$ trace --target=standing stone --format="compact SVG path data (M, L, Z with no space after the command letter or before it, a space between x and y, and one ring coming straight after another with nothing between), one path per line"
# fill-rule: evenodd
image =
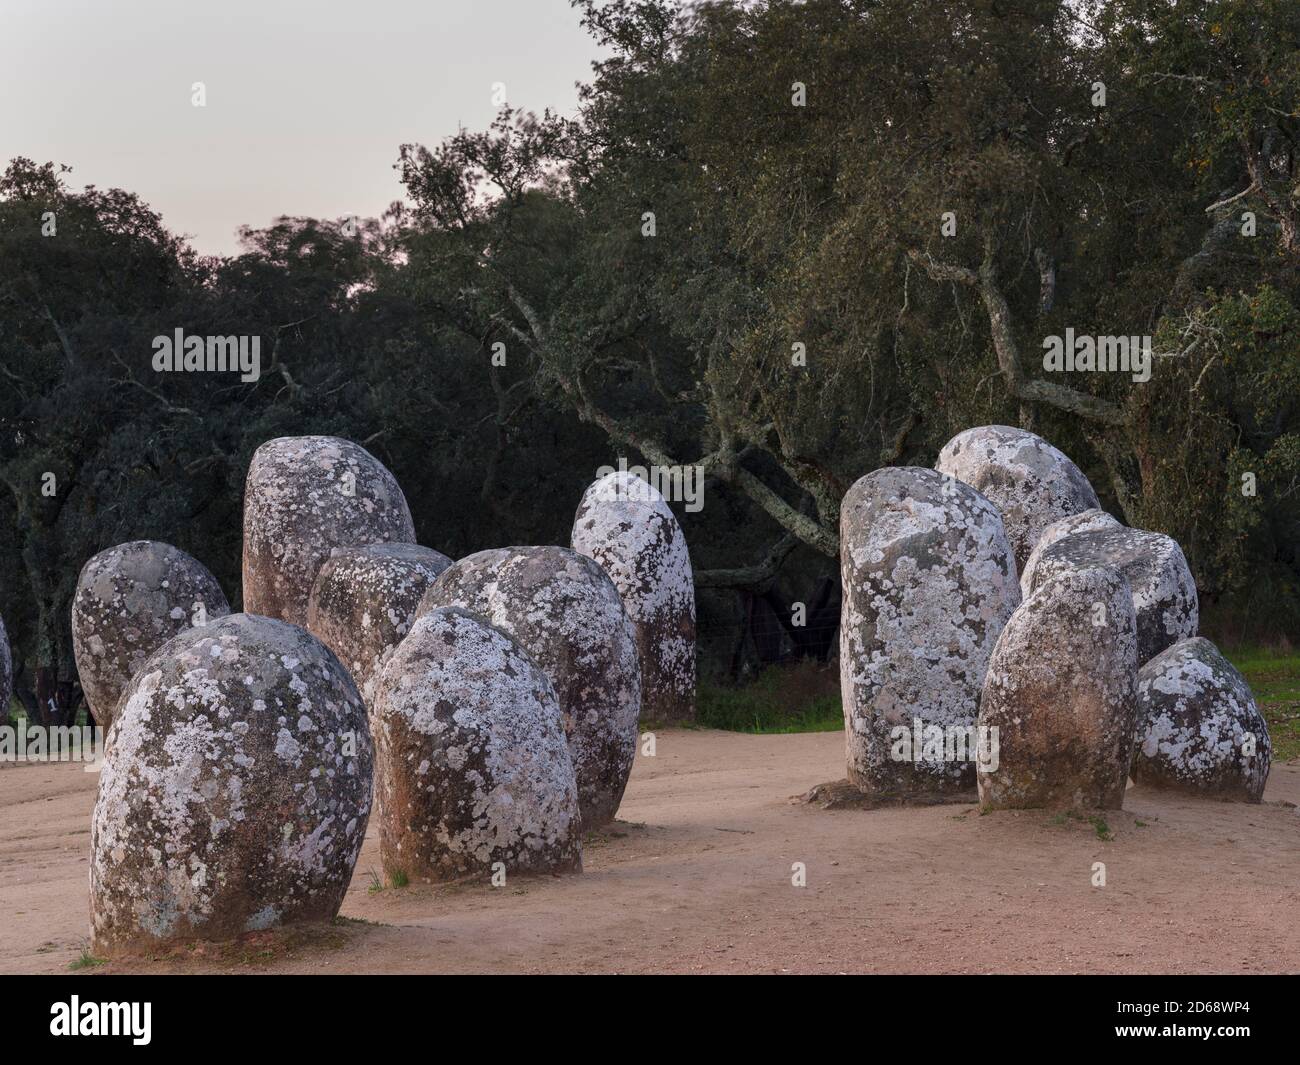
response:
M125 691L109 736L92 820L91 905L93 947L96 954L132 953L192 940L227 940L246 932L297 922L327 922L337 915L366 832L372 781L372 750L363 704L350 677L331 652L302 628L264 617L236 613L184 632L165 644L140 670Z
M844 595L840 632L840 666L850 781L864 791L882 797L926 798L966 790L974 785L974 761L931 750L895 747L904 734L924 740L941 729L949 741L961 733L963 745L975 725L980 690L995 641L1020 600L1015 563L997 508L970 486L926 468L882 468L860 479L845 496L841 511L841 564Z
M108 729L122 692L141 667L164 643L191 626L200 627L231 612L228 602L214 576L192 556L165 543L141 540L118 545L94 555L82 568L73 598L71 625L75 662L89 711L98 725Z
M334 436L279 437L262 444L253 455L246 479L244 503L243 588L245 611L306 626L310 591L320 569L334 548L390 542L415 543L414 525L404 495L390 471L361 446Z
M1140 671L1138 679L1139 724L1132 768L1134 782L1212 798L1260 803L1271 765L1272 748L1268 728L1246 681L1209 640L1198 637L1179 641L1150 660Z
M1038 558L1032 577L1031 591L1052 577L1071 570L1106 567L1122 572L1131 589L1137 617L1139 666L1179 640L1196 634L1199 622L1197 589L1180 546L1171 538L1159 533L1120 527L1073 533L1046 547Z
M307 613L307 629L324 642L348 668L368 707L372 705L373 686L384 662L409 631L421 598L436 577L453 563L450 558L434 550L409 543L389 543L336 549L322 566L312 586Z
M1023 571L1034 544L1047 526L1066 516L1101 506L1093 488L1079 468L1064 454L1041 437L1021 429L997 425L972 428L953 437L941 451L935 469L955 477L978 490L1001 510L1006 532L1014 550L1018 572Z
M377 796L381 822L381 862L390 881L399 876L436 881L483 874L581 870L581 825L574 771L557 698L551 682L515 639L460 608L440 608L422 616L385 665L376 685Z
M1022 598L1027 598L1033 589L1033 577L1042 553L1050 545L1075 533L1123 527L1121 523L1107 512L1099 509L1090 509L1054 522L1043 531L1020 572Z
M461 606L515 637L552 682L557 694L576 776L583 829L601 828L616 816L636 752L641 694L635 632L614 584L595 561L564 548L547 546L506 548L478 552L458 561L440 575L423 599L416 617L442 606Z
M3 621L0 617L0 725L7 723L13 690L13 675L11 649Z
M615 583L635 630L641 666L642 718L658 721L693 720L696 683L696 625L693 574L686 543L678 522L658 490L632 473L616 471L592 484L584 494L572 526L572 549L596 561Z
M998 640L984 685L979 714L980 730L996 730L997 759L977 773L982 810L1017 808L1117 809L1122 806L1137 719L1137 629L1130 591L1122 574L1101 568L1067 572L1042 583L1016 611Z

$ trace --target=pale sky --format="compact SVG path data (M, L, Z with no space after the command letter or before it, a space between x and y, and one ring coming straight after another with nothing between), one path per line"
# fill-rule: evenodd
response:
M393 166L403 141L434 145L458 128L485 129L494 116L493 83L503 81L509 104L538 112L548 107L570 115L576 108L575 82L588 80L598 50L565 0L0 0L0 166L16 155L73 166L70 184L123 188L137 193L203 253L232 253L240 223L263 227L282 214L330 217L377 215L403 193ZM203 81L207 107L191 106L191 85Z

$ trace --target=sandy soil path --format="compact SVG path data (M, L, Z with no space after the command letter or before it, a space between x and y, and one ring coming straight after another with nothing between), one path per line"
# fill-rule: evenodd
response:
M218 959L202 957L134 964L126 971L455 972L1300 972L1300 810L1300 765L1276 765L1261 807L1188 800L1141 788L1130 789L1125 810L1107 817L1114 839L1102 841L1093 825L1034 812L981 815L970 805L867 811L827 811L790 801L813 785L842 775L842 735L751 736L724 732L671 730L659 733L656 757L639 757L617 825L587 845L582 876L515 880L500 890L481 885L370 890L370 871L380 868L373 825L342 911L351 921L330 942ZM96 778L74 765L0 767L0 972L65 972L86 943L88 826ZM1107 887L1092 887L1093 862L1106 864ZM807 887L791 885L794 862L806 863Z

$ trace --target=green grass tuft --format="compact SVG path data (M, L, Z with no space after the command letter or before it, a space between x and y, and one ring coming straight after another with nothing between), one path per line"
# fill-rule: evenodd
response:
M1096 833L1097 838L1102 841L1110 841L1115 838L1107 822L1101 816L1094 816L1089 818L1089 822L1093 827Z
M105 964L107 960L93 956L90 952L88 948L83 948L78 959L69 964L68 969L74 971L84 969L93 968Z

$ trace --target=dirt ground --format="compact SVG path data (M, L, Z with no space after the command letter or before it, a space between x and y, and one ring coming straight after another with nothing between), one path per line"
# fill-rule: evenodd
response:
M712 731L669 730L658 733L656 757L639 756L617 824L587 844L582 875L513 880L498 890L483 884L370 889L380 861L373 824L337 927L310 941L254 939L229 952L96 967L104 971L797 973L880 972L1300 972L1300 765L1274 765L1263 806L1182 799L1144 788L1130 788L1124 811L1106 815L1110 839L1093 823L1032 812L980 815L973 805L873 810L822 810L791 798L843 773L843 739L839 733L758 736ZM67 972L87 944L87 855L96 777L75 764L0 767L0 972ZM1105 862L1106 887L1092 887L1094 862ZM791 884L795 862L806 865L806 887Z

